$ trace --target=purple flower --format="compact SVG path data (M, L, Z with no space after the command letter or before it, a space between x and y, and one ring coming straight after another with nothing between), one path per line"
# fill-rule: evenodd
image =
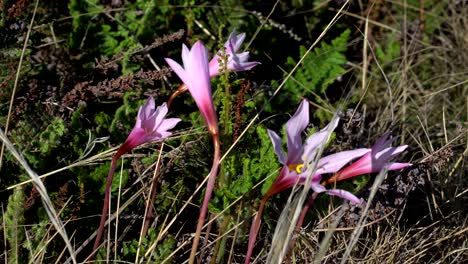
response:
M335 174L335 175L323 183L326 184L350 178L356 176L365 174L378 172L383 169L392 170L397 170L413 165L410 163L401 163L391 162L389 161L404 151L409 146L405 145L395 147L391 147L391 143L396 139L394 138L388 139L390 133L388 131L375 143L371 150L358 160L349 166Z
M183 45L182 55L183 67L172 59L166 58L166 61L187 87L195 101L204 119L209 131L213 135L218 133L218 125L217 116L214 107L210 82L210 76L208 62L208 51L202 43L201 41L197 41L190 51L187 46Z
M155 102L152 96L150 97L143 106L141 106L138 112L136 124L132 130L124 143L120 148L118 152L119 156L142 144L162 139L169 137L172 133L168 131L176 126L176 124L182 120L178 118L165 118L168 111L166 104L164 103L155 109Z
M273 144L275 152L278 155L280 163L284 165L279 175L265 196L270 196L292 187L296 184L304 184L308 176L313 172L311 187L316 193L325 192L330 195L338 196L359 204L360 200L352 194L343 190L328 190L320 184L322 174L329 173L334 173L351 161L368 153L371 149L359 149L337 153L319 159L315 172L310 171L310 165L314 160L317 152L322 145L328 141L332 130L336 128L339 120L337 118L331 123L320 131L309 137L303 145L301 135L309 122L309 106L307 100L303 100L293 117L286 123L287 141L288 152L286 157L281 147L282 143L281 139L274 131L268 130L268 133Z
M249 62L249 52L236 53L239 49L243 42L245 38L245 32L238 35L233 31L224 45L225 51L228 56L227 67L230 70L235 72L240 71L249 70L261 62ZM219 64L219 60L222 60L218 54L222 54L224 52L220 50L212 59L209 64L209 69L210 77L214 77L220 74L222 68Z

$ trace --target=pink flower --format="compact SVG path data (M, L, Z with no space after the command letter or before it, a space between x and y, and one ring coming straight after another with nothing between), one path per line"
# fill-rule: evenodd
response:
M136 123L126 140L120 148L117 155L121 155L140 145L145 143L162 139L169 137L172 133L168 131L176 126L176 124L182 120L178 118L165 118L168 111L167 107L165 103L155 109L155 102L152 96L150 97L143 106L141 106L138 112Z
M165 103L155 109L155 102L153 97L149 97L145 104L141 106L138 112L136 123L126 140L112 158L111 166L108 175L105 191L105 196L103 204L100 223L93 248L94 253L99 246L104 230L105 222L108 210L111 186L117 162L120 157L134 148L142 144L149 142L166 138L170 136L172 133L167 131L173 128L182 120L178 118L165 118L168 111L168 109Z
M328 190L320 184L321 174L334 173L351 161L368 153L370 149L363 148L354 150L341 152L321 158L318 162L315 172L310 171L310 164L314 161L316 154L320 147L328 141L332 131L337 127L339 121L337 118L331 123L320 131L309 137L303 145L301 135L309 122L309 106L307 100L303 100L295 114L286 124L288 154L286 158L281 147L282 143L281 139L274 131L268 130L268 133L273 144L275 152L278 155L280 163L284 165L279 175L265 196L270 196L292 187L296 184L304 184L308 176L313 172L311 187L317 193L325 192L330 195L338 196L349 200L355 203L360 203L360 200L352 194L343 190Z
M378 172L383 169L392 170L397 170L413 165L410 163L401 163L391 162L389 161L404 151L409 146L405 145L394 147L390 147L391 143L396 139L394 138L388 139L390 133L388 132L379 139L377 141L372 148L371 151L349 166L335 174L334 176L327 180L324 184L326 184L350 178L355 176Z
M208 52L201 41L197 41L190 51L187 46L183 45L182 55L183 67L172 59L166 57L166 61L187 87L195 101L204 119L209 131L213 135L218 133L218 125L217 116L214 107L210 82L210 76L208 62Z
M239 49L243 42L245 38L245 32L238 35L233 31L224 45L225 51L228 56L227 69L235 72L249 70L261 63L259 62L249 62L249 52L236 53ZM224 52L220 50L212 59L209 64L209 69L210 77L214 77L220 74L222 70L219 64L219 60L222 60L218 54L222 54Z

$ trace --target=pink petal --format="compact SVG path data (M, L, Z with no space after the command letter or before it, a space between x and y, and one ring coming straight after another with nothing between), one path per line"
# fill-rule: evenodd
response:
M155 122L154 129L158 129L156 128L159 127L160 123L161 123L168 112L168 109L166 103L163 103L161 106L157 107L156 111L155 109Z
M388 167L386 168L390 171L393 170L397 170L407 167L414 165L411 163L391 163L387 165Z
M326 188L320 184L322 178L320 174L316 174L312 176L312 180L311 181L310 186L314 192L320 193L326 191ZM311 172L309 171L307 171L299 175L299 176L302 180L305 184L305 182L310 174Z
M168 64L172 69L179 77L182 81L182 82L186 84L189 80L189 79L186 72L182 66L173 60L169 58L165 58L165 59Z
M268 134L272 142L274 149L275 152L278 157L281 164L285 165L286 163L286 158L282 149L282 141L281 139L274 131L267 129Z
M361 200L348 191L336 189L331 189L333 190L327 190L326 193L330 195L337 196L341 198L346 199L352 202L352 203L359 204L361 203Z
M317 151L318 147L322 145L322 144L326 144L328 141L332 131L336 128L339 122L339 118L334 118L329 124L320 131L314 134L307 139L304 148L302 159L305 163L308 163L312 161L315 157L315 152Z
M238 35L237 36L235 32L232 32L229 37L227 42L225 43L225 47L231 46L233 52L237 52L245 39L246 35L245 33L241 33Z
M302 163L300 157L302 153L302 142L301 135L304 130L307 126L309 122L309 105L307 100L303 100L300 105L293 117L288 120L286 124L287 138L287 143L288 153L287 164Z
M167 62L186 85L188 89L195 101L206 123L210 133L217 133L218 127L217 117L214 108L212 97L210 82L208 59L208 52L201 41L197 41L190 51L184 44L182 53L182 57L184 64L184 69L178 64L170 59L166 59Z
M142 128L133 128L126 140L121 146L119 150L122 153L126 153L133 149L134 148L146 142L147 142L146 133Z
M403 146L394 147L390 147L382 150L377 153L373 154L374 158L375 159L380 160L387 161L399 154L403 152L408 146L407 145L403 145Z
M167 131L175 127L181 120L180 118L168 118L163 120L157 129L159 133L161 133L165 131Z
M337 153L321 158L318 162L318 168L316 172L317 174L334 173L341 169L345 165L351 161L362 156L371 151L371 149L363 148L349 151L344 151Z

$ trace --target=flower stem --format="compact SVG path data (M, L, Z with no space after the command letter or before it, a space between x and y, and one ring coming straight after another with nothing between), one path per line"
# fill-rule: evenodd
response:
M113 179L113 176L115 172L117 161L120 157L121 155L119 150L112 158L111 165L108 175L105 192L105 196L102 210L100 224L98 229L97 234L93 248L93 252L91 254L90 260L93 260L100 243L104 230L105 223L107 216L107 212L109 208L110 193Z
M250 259L253 252L253 249L255 244L256 238L258 234L261 222L263 210L267 200L269 199L270 195L267 193L262 199L257 213L252 223L251 228L249 234L248 248L244 264L248 264L250 263Z
M314 192L308 201L304 206L301 213L300 217L298 219L295 230L295 233L292 238L289 247L288 252L285 259L286 259L286 263L291 263L291 257L292 255L295 242L296 234L298 234L308 211L312 205L318 194Z
M208 181L203 202L198 221L195 235L190 255L189 264L194 264L196 252L197 252L201 231L205 221L206 215L208 210L208 206L214 186L217 173L219 165L220 155L221 157L220 148L220 143L218 133L212 135L214 146L214 153L213 164L210 172Z
M174 92L171 95L167 102L167 107L169 108L171 105L174 99L180 95L184 93L188 90L188 88L185 84L181 84L178 89Z

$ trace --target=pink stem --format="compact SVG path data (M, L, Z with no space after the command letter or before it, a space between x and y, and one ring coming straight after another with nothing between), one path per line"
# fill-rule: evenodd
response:
M184 93L188 90L188 87L184 84L183 84L179 86L179 87L176 91L172 93L167 103L167 105L168 109L171 105L174 99L180 95Z
M290 243L289 248L286 259L286 263L291 263L290 259L292 254L295 242L296 235L298 233L299 233L300 229L301 228L306 215L308 211L312 205L318 194L314 192L311 197L308 201L304 206L302 210L301 214L296 225L295 232L296 234L294 234L292 238Z
M220 155L221 157L220 149L220 145L219 138L218 134L212 134L214 146L214 155L213 164L210 172L208 181L203 202L198 221L195 235L190 255L189 264L194 264L196 252L197 252L201 231L203 227L208 209L208 205L211 197L212 191L213 191L219 165Z
M117 161L120 158L121 154L120 148L119 151L112 157L111 166L108 175L105 192L105 196L103 205L102 210L100 224L98 229L97 234L93 248L93 251L90 260L93 260L95 253L99 246L104 230L105 222L107 217L107 213L109 208L110 192Z
M298 232L300 228L301 228L305 217L308 211L312 205L318 194L319 193L314 192L311 197L308 201L304 206L300 216L297 223L296 228L296 232Z
M249 264L250 262L251 255L252 255L255 244L256 238L258 234L261 222L263 210L266 203L266 202L270 196L269 195L265 195L262 199L260 206L256 215L252 223L251 228L249 234L248 248L244 264Z

